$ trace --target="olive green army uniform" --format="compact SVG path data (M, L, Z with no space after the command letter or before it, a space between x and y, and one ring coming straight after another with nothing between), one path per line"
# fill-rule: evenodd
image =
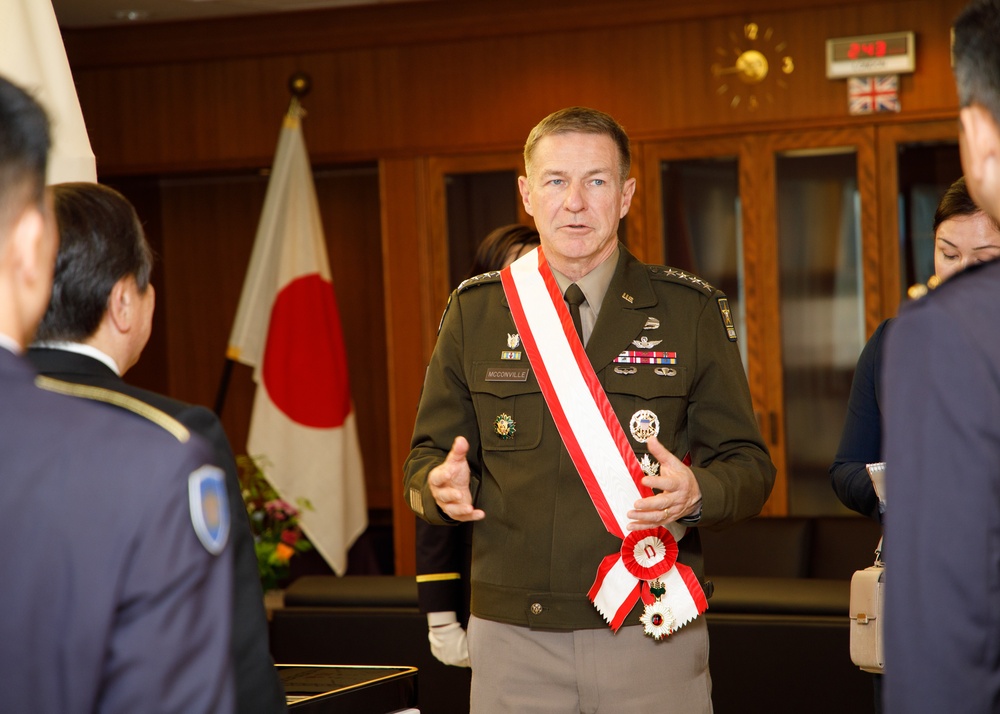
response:
M414 511L432 524L451 521L438 509L427 484L428 472L444 460L456 436L467 437L474 501L486 517L474 525L471 612L479 618L537 629L563 631L608 627L587 596L603 557L618 552L622 541L606 531L559 435L522 346L510 347L509 336L516 332L498 272L468 280L452 294L426 376L405 473L405 492ZM680 458L688 453L703 499L699 526L718 526L757 515L773 486L774 468L755 422L735 334L726 326L726 296L692 275L668 268L644 265L619 244L618 263L586 348L587 355L634 450L640 458L648 450L630 434L630 420L638 410L650 410L659 418L659 441ZM677 353L670 370L654 364L615 364L614 359L625 350L648 350L658 340L655 350ZM704 578L698 529L692 527L681 541L679 559ZM639 624L641 600L624 624ZM501 414L513 419L513 433L501 438L508 423Z

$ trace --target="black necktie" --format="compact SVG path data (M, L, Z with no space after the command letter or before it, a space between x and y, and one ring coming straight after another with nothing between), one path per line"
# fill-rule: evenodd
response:
M581 289L576 283L572 283L566 290L564 297L568 305L570 314L581 343L583 342L583 334L580 310L580 304L585 301L585 297Z

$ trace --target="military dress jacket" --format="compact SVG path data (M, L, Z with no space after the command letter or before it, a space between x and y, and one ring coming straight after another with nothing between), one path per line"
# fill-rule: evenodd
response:
M456 436L468 438L475 505L485 511L485 519L474 524L471 613L486 619L539 629L570 630L607 626L587 596L603 557L619 552L621 540L607 532L559 435L523 348L512 348L516 332L498 272L468 280L451 295L425 379L409 455L404 466L404 487L412 510L431 523L448 523L426 485L429 472L444 460ZM648 452L629 429L633 416L642 410L651 410L659 421L658 440L680 458L688 454L703 497L700 526L721 526L758 514L772 488L775 470L753 416L748 386L724 295L690 273L641 263L620 245L618 264L586 348L587 355L638 458ZM676 363L670 366L615 362L623 351L653 350L676 353ZM696 527L681 540L679 559L703 578L700 543ZM638 624L641 602L625 623Z
M241 714L270 714L287 711L284 689L270 654L268 626L252 533L243 500L236 466L228 439L218 417L206 407L190 404L128 384L105 364L90 356L62 349L34 347L26 355L40 374L68 382L99 387L128 395L169 415L206 440L214 451L213 463L223 469L231 510L230 546L233 562L233 615L231 648L236 686L236 707Z

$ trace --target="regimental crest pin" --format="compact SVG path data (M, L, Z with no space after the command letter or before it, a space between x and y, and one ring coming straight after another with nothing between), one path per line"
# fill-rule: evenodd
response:
M630 430L633 437L638 443L644 443L650 438L658 435L659 427L658 417L652 411L643 409L636 412L632 415L630 422Z
M648 476L657 476L659 471L659 463L651 458L648 453L645 453L639 461L643 473Z
M502 413L495 418L495 431L502 440L507 440L513 437L516 431L516 423L513 418L505 413Z
M643 335L638 339L632 341L632 344L639 349L651 349L660 344L663 340L649 340L647 336Z
M520 340L518 332L513 334L508 333L507 338L507 345L511 350L515 350L520 344Z

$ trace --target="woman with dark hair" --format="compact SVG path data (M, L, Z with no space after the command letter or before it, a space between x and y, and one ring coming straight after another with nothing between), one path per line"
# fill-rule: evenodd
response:
M469 277L492 271L500 270L539 245L540 241L538 232L532 227L520 224L512 224L497 228L487 235L480 244L477 250Z
M847 507L881 523L884 515L866 466L881 461L882 426L879 399L881 380L881 348L890 317L878 326L866 344L857 363L848 404L848 411L838 451L829 471L833 488L841 502ZM1000 225L978 207L969 195L964 177L953 182L940 201L934 216L934 273L928 283L931 288L973 265L1000 257ZM881 711L881 674L874 676L876 711Z

